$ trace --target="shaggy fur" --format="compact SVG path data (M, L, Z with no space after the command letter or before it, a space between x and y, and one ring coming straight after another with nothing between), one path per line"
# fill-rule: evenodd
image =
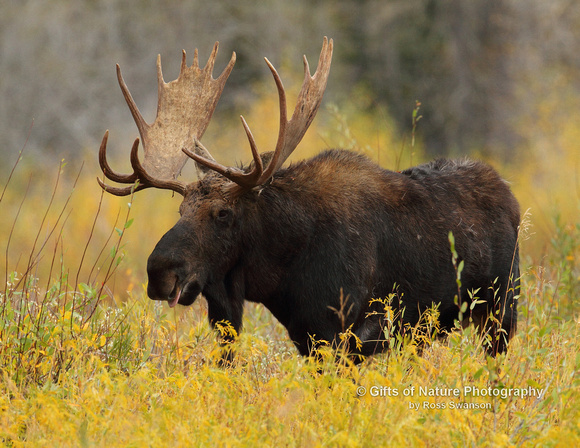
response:
M489 332L493 342L488 349L491 355L504 351L517 326L516 297L519 293L519 270L518 247L519 206L505 181L488 165L468 160L437 160L399 173L383 169L362 155L342 150L331 150L277 172L270 182L252 190L242 191L220 175L211 172L188 189L180 209L181 219L159 242L148 260L149 295L152 299L172 301L180 293L178 304L191 305L200 293L207 299L210 323L228 320L237 332L241 326L244 300L263 303L284 326L301 354L309 355L313 340L336 341L338 334L348 328L363 341L362 347L350 346L351 352L368 355L384 350L384 312L381 304L370 300L392 298L399 325L416 325L422 312L437 303L442 331L452 329L459 311L454 299L458 290L448 237L449 232L454 233L456 252L465 265L461 277L461 300L470 302L468 291L478 290L477 297L484 302L474 307L472 317L481 330ZM498 320L487 319L491 312Z

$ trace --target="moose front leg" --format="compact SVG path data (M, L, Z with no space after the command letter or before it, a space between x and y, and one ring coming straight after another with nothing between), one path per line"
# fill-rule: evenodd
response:
M221 346L221 356L220 365L229 365L233 361L234 355L231 345L236 339L241 328L243 312L243 301L234 296L230 296L224 283L220 283L211 286L204 292L208 303L208 316L210 324L217 332L218 339Z

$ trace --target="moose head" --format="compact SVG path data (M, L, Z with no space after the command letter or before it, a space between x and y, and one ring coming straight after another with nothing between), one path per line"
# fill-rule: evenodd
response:
M211 288L218 288L237 259L243 206L237 199L245 193L258 190L273 177L298 145L315 116L320 105L328 79L334 43L325 37L315 74L311 76L308 61L304 55L304 79L293 114L288 121L285 89L278 73L269 60L265 60L273 76L278 91L280 111L280 124L277 143L273 152L260 154L248 124L241 118L254 159L250 169L223 166L216 161L200 141L209 123L236 59L235 52L219 77L213 80L212 73L218 49L217 41L204 69L199 68L197 48L191 67L187 66L184 50L178 79L167 84L163 78L160 55L157 60L158 90L157 116L153 124L146 123L138 109L123 79L119 65L117 69L118 81L140 134L144 152L144 162L140 161L138 154L139 138L134 141L130 155L133 174L118 174L110 168L106 156L108 130L103 137L99 153L99 162L105 177L114 182L131 185L124 187L113 187L98 179L100 186L113 195L124 196L148 188L169 189L183 196L179 221L158 243L148 261L148 294L151 299L168 301L170 307L192 304L201 292L212 295ZM190 184L177 178L189 157L196 162L200 179ZM223 317L237 320L231 313L224 313Z

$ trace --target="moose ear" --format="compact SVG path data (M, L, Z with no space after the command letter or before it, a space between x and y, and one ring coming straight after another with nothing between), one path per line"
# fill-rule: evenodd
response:
M269 152L264 152L260 154L260 158L263 166L268 166L274 155L274 151L267 151ZM255 161L252 161L248 166L244 168L245 173L246 172L250 172L255 169Z
M195 139L194 153L204 158L215 162L215 160L208 150L203 146L199 140ZM196 161L195 163L198 179L201 179L212 169L207 166Z

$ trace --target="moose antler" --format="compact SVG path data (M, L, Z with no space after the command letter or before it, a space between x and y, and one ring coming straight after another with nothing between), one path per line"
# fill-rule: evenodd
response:
M281 80L274 66L265 58L266 62L272 73L278 90L280 107L280 125L278 139L274 153L265 170L250 129L243 117L240 117L249 141L254 161L254 168L247 173L235 168L222 165L213 160L206 149L196 140L196 152L191 151L188 146L183 148L183 152L200 164L221 174L245 189L256 187L267 181L283 164L300 142L315 116L320 105L326 86L331 63L333 48L333 40L325 37L315 74L311 76L308 61L304 55L304 68L305 76L293 115L288 122L287 117L286 94Z
M99 162L105 177L114 182L132 184L139 180L138 186L120 187L113 187L106 185L98 178L99 183L104 190L116 195L123 196L139 190L151 187L173 190L183 195L187 184L176 180L188 157L183 153L182 148L196 148L196 143L203 135L209 123L223 89L235 63L236 57L234 52L229 63L217 79L211 78L219 43L216 42L207 63L203 69L199 68L197 48L194 53L194 60L191 67L187 67L185 50L183 50L180 73L177 79L168 83L163 81L160 54L157 59L158 91L158 103L156 120L151 125L147 124L138 109L123 79L119 65L117 65L117 75L119 84L140 133L144 151L144 160L142 165L138 157L139 137L135 140L131 152L131 163L134 171L131 175L119 174L112 170L106 161L106 148L108 137L108 131L104 134L99 153ZM211 157L208 152L205 157Z

